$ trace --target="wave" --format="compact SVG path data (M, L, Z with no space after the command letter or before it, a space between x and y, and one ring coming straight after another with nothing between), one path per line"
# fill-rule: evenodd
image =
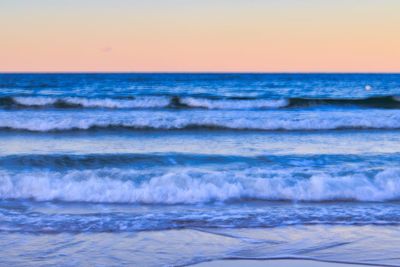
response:
M362 112L356 110L346 111L327 110L316 112L310 111L306 112L276 111L272 112L252 111L188 111L182 112L168 111L149 111L77 112L37 111L33 112L7 111L0 112L0 129L43 132L100 129L154 130L212 129L245 130L272 131L307 131L349 129L400 129L400 112L393 110L374 110Z
M289 103L286 99L278 100L255 100L245 99L241 100L237 99L214 99L187 97L166 96L138 96L128 99L100 98L92 98L70 97L59 98L49 97L6 97L0 98L0 106L7 108L93 108L125 109L160 108L172 108L179 109L190 108L219 109L259 109L280 108L285 106Z
M179 100L179 104L193 108L218 109L267 109L290 108L299 108L321 106L340 106L344 107L349 106L355 106L371 108L398 109L400 108L400 97L394 96L380 96L375 97L356 99L350 99L308 98L299 98L277 99L267 99L245 98L217 99L196 98L192 97L183 98Z
M7 108L24 108L29 107L44 108L48 107L55 108L99 108L122 109L154 108L162 108L170 106L170 99L166 97L148 97L136 97L132 99L95 98L66 97L63 98L45 97L9 97L0 99L0 105Z
M154 108L193 109L245 110L258 109L271 109L294 108L299 108L319 106L355 106L371 108L400 109L400 98L396 96L382 96L359 99L335 99L313 98L264 99L260 98L220 98L216 97L212 98L196 97L162 96L138 96L124 99L116 98L94 98L72 97L24 97L4 97L0 98L0 106L7 109L18 108L97 108L120 109L145 109Z
M188 98L183 98L179 100L181 106L185 106L193 108L218 109L234 109L232 110L239 109L237 110L244 109L267 109L282 108L288 106L290 100L284 99L244 99L240 100L236 99L221 99L217 100L201 98L187 97Z
M312 171L305 168L302 172L298 169L284 169L258 168L254 167L240 170L227 170L223 171L201 170L190 168L182 168L175 170L159 170L152 172L148 170L131 170L111 169L89 170L74 170L66 172L53 172L49 171L31 172L16 172L0 171L0 199L30 199L38 201L53 201L111 203L173 204L189 204L246 200L281 201L308 201L312 202L329 201L392 201L400 199L400 168L387 168L373 173L369 170L350 173L339 173L334 171Z

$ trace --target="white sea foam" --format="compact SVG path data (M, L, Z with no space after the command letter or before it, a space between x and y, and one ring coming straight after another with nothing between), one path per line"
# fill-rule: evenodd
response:
M59 98L55 97L17 97L13 98L16 103L26 106L37 106L35 107L53 105L60 102L69 105L74 106L76 105L89 108L110 108L114 109L123 108L161 108L169 106L171 101L170 97L146 96L138 97L131 99L96 98L68 97ZM271 109L284 107L288 105L289 101L285 99L269 100L262 99L258 100L239 100L223 99L217 100L201 98L186 97L179 100L183 104L195 108L218 109Z
M170 102L170 99L166 97L156 97L149 96L145 97L138 97L131 99L94 98L67 97L63 98L45 97L15 97L14 100L17 103L26 106L44 106L53 105L59 102L71 105L78 105L83 107L94 108L160 108L168 106Z
M42 106L51 105L56 103L58 99L57 98L47 97L15 97L13 98L16 103L27 106Z
M165 97L137 97L131 100L113 99L96 99L74 98L68 98L65 100L69 103L76 104L80 105L84 107L93 107L116 108L160 108L165 107L169 105L169 99Z
M285 99L268 100L264 99L256 100L239 100L225 99L215 100L211 99L199 98L188 97L180 99L182 103L191 107L195 107L211 109L269 109L285 107L289 104L289 101Z
M15 103L23 106L42 107L51 106L57 104L62 104L73 107L78 106L88 108L133 109L148 108L156 108L175 107L175 104L182 108L179 104L189 107L216 110L243 110L266 109L277 109L287 107L291 104L291 99L215 99L196 97L185 97L175 98L168 96L137 96L131 99L115 98L96 98L74 97L37 97L16 97L12 98ZM399 96L392 96L390 100L385 98L349 99L345 99L337 100L345 106L355 105L355 101L359 101L358 104L365 105L378 106L387 107L385 103L389 101L388 105L396 106L392 101L399 101ZM300 99L300 103L296 104L300 106L314 106L319 101L320 105L329 105L329 99Z
M400 111L394 110L373 110L361 112L357 110L347 111L320 111L316 112L270 111L186 111L182 112L168 111L142 111L103 111L89 112L65 111L61 112L55 111L4 111L0 112L0 128L35 131L59 131L77 129L84 130L95 127L105 128L120 127L139 129L147 128L154 129L182 129L190 127L198 127L202 128L211 127L233 129L264 130L321 130L366 128L371 129L400 129Z
M168 171L150 176L137 171L119 170L104 171L94 170L79 171L75 170L64 173L47 172L31 173L11 173L4 171L0 172L0 199L33 199L41 201L55 200L114 203L147 203L151 204L204 203L215 201L225 201L245 199L272 200L309 201L349 200L358 201L383 201L396 200L400 198L400 169L393 168L384 170L371 177L361 173L356 173L343 176L328 172L309 172L310 178L299 177L293 170L275 171L257 168L251 168L246 170L208 171L190 170ZM138 182L143 176L147 177L144 181Z

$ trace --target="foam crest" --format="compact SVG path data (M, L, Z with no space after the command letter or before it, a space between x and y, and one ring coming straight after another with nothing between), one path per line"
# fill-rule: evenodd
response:
M51 105L55 104L58 100L57 98L47 97L15 97L12 99L16 102L15 103L26 106L44 106Z
M188 129L210 129L208 128L239 130L261 130L265 131L284 130L323 130L346 129L400 129L400 112L393 110L372 110L367 113L355 110L343 112L335 111L307 112L273 111L266 112L258 111L207 111L163 112L152 111L78 112L51 112L35 111L35 115L31 112L0 112L0 128L6 129L36 131L51 131L84 130L95 128L112 128L169 130Z
M39 107L44 108L48 107L57 108L99 108L122 109L159 108L177 108L181 109L188 108L194 109L199 108L203 109L236 110L269 109L296 108L300 108L321 107L326 106L340 108L356 107L363 108L400 109L399 96L378 96L366 98L311 98L291 97L278 99L258 98L226 98L222 96L199 97L193 96L175 96L167 95L161 96L143 95L130 98L88 98L75 96L67 97L39 96L0 97L0 107L12 108L35 107Z
M133 99L123 99L101 98L91 98L69 97L62 98L44 97L15 97L14 100L17 104L25 106L40 107L50 106L67 107L74 107L99 108L110 108L112 109L121 108L125 109L130 108L159 108L166 107L170 104L170 99L166 97L156 97L148 96L146 97L136 97Z
M235 110L246 109L272 109L286 107L290 102L286 99L279 99L275 100L271 99L270 100L266 99L241 100L227 99L211 99L199 98L187 97L180 100L182 104L186 105L190 107L198 108L215 109L231 109Z
M169 99L162 97L137 97L131 100L119 99L96 99L74 98L68 98L65 100L69 103L80 105L84 107L91 107L114 108L160 108L165 107L169 105Z
M53 172L23 173L12 173L4 171L0 172L0 199L32 199L40 201L50 201L54 200L111 203L186 204L231 201L247 199L275 201L276 200L303 201L383 201L398 200L400 196L400 169L390 168L378 172L371 177L365 173L358 173L343 175L327 172L304 173L310 177L305 178L292 170L273 171L269 169L250 168L246 170L204 171L190 169L175 171L158 172L153 174L130 170L100 170L70 171L65 173Z

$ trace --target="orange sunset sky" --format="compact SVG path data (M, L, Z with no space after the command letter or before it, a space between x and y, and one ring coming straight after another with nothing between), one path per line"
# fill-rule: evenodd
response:
M0 72L119 72L268 72L400 72L400 1L396 0L263 0L84 0L0 0Z

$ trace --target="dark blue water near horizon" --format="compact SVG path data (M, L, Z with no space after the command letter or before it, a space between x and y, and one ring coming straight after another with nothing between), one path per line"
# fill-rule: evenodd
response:
M125 97L143 95L193 96L218 97L224 98L228 97L273 98L303 97L316 98L362 98L370 96L385 96L398 94L400 83L399 78L400 74L255 74L227 73L223 74L201 73L197 74L185 73L176 74L162 73L151 74L151 73L132 74L128 73L106 73L92 74L79 73L75 74L0 74L0 80L1 96L61 96L104 97ZM364 90L367 85L371 86L371 90Z
M224 258L250 259L303 258L316 260L394 266L400 266L397 254L400 241L400 74L124 74L0 74L0 246L0 265L31 266L182 266Z

